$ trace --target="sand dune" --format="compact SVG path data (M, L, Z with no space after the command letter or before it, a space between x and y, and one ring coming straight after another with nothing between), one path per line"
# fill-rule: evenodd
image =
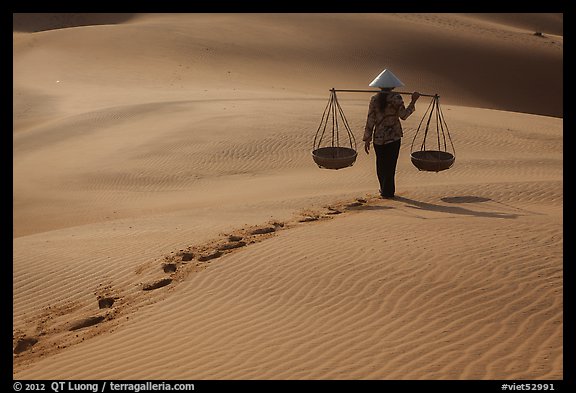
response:
M13 246L13 307L14 379L563 379L563 254L562 15L552 14L115 14L111 15L14 15ZM407 85L401 90L438 93L456 148L456 165L441 173L421 173L409 162L410 144L429 101L424 96L407 122L397 170L398 200L378 200L373 155L360 154L354 166L336 172L317 168L309 153L331 87L363 89L382 68L391 68ZM370 95L340 93L340 101L357 139L361 139Z
M13 13L13 31L18 32L35 32L58 29L82 26L116 24L125 22L136 16L135 14L125 13Z

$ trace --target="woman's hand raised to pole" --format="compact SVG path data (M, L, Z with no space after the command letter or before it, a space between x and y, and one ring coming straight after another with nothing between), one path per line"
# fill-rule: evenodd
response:
M412 95L412 102L416 102L420 96L420 93L418 92L413 92Z

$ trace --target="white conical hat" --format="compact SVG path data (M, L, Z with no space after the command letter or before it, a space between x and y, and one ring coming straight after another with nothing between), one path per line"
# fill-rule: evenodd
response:
M388 88L392 88L399 87L404 85L389 69L385 69L368 85L371 87Z

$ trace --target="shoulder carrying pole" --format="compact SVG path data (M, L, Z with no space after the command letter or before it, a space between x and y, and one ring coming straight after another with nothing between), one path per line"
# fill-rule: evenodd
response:
M338 92L356 92L373 93L377 93L381 91L382 90L364 90L344 89L335 89L333 88L329 90L331 91ZM410 95L414 93L410 92L390 91L393 93L399 94ZM436 94L434 95L428 94L424 94L420 93L420 96L429 97L438 97L440 96Z

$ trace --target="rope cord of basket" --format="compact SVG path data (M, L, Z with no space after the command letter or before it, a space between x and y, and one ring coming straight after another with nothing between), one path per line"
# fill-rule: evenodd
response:
M331 89L329 100L323 112L321 121L316 133L314 140L314 149L320 148L325 135L330 119L332 123L331 138L331 147L340 147L340 127L343 126L347 132L348 140L351 148L356 150L356 140L341 106L338 101L335 90Z
M441 108L439 104L439 97L438 100L438 107L437 107L439 115L441 128L442 128L443 136L444 134L443 126L446 127L446 132L448 136L452 149L454 157L456 156L455 149L450 133L448 129L448 126L445 120L444 115ZM446 143L444 139L444 141L446 147Z
M426 151L426 142L428 138L428 134L430 129L430 125L433 116L435 116L437 143L438 151L447 151L447 146L446 135L448 135L448 139L450 143L455 156L455 150L447 124L439 103L439 95L434 95L425 113L420 122L413 138L410 150L412 153L414 150L414 144L423 124L425 119L427 119L424 131L424 135L420 147L420 151ZM442 135L442 139L441 141L440 135Z

